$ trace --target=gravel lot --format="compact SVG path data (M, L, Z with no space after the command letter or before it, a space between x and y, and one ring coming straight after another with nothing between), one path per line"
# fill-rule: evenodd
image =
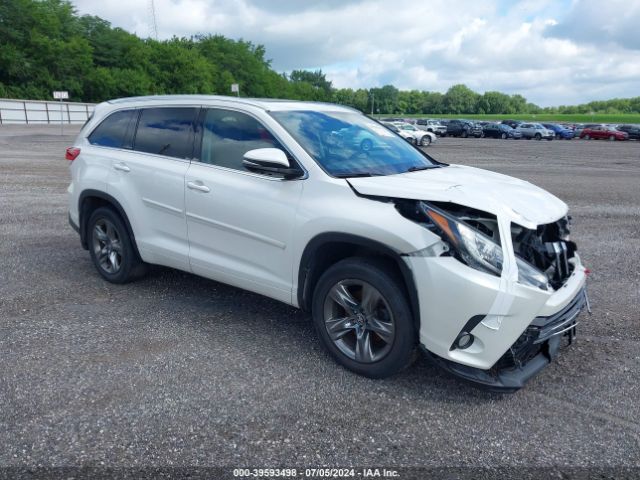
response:
M178 271L156 267L146 279L123 287L103 282L67 221L66 192L69 176L63 149L72 143L73 135L60 136L57 126L3 126L0 135L0 466L257 466L549 466L640 467L640 292L640 142L441 139L426 151L441 160L481 167L524 178L567 200L574 218L572 236L578 243L584 261L593 271L590 286L593 315L583 317L577 342L523 390L513 395L490 394L466 385L421 358L411 369L392 379L377 381L361 378L337 366L320 348L307 315L278 302Z

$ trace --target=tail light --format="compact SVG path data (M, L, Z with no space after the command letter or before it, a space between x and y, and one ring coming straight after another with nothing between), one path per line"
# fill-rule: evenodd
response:
M65 159L71 161L75 160L80 153L81 152L80 148L72 147L70 147L66 149Z

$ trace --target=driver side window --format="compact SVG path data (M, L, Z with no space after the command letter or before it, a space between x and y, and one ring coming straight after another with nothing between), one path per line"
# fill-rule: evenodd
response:
M246 170L243 164L243 156L247 151L262 148L275 148L284 149L271 133L258 121L249 115L235 111L220 109L208 109L204 117L202 128L202 144L200 158L200 162L238 170Z

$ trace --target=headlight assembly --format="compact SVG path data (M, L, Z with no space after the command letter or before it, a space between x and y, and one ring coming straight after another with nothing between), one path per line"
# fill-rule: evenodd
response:
M440 231L443 237L457 254L460 260L472 268L497 276L501 275L504 260L501 246L488 236L453 216L424 202L418 203L422 211ZM544 290L548 290L548 281L546 276L536 268L516 256L516 261L518 268L518 282L527 285L536 287Z

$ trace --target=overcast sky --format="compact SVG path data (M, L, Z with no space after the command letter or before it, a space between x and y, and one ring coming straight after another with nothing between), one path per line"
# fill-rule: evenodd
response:
M297 69L322 69L336 87L377 87L390 83L402 89L417 89L443 92L453 84L463 83L479 92L491 90L522 94L530 101L543 106L581 103L592 100L620 97L640 96L640 0L425 0L364 0L155 0L156 15L160 39L197 34L219 34L236 39L240 38L264 45L274 68L282 73ZM150 0L72 0L80 13L96 15L142 37L150 36Z

